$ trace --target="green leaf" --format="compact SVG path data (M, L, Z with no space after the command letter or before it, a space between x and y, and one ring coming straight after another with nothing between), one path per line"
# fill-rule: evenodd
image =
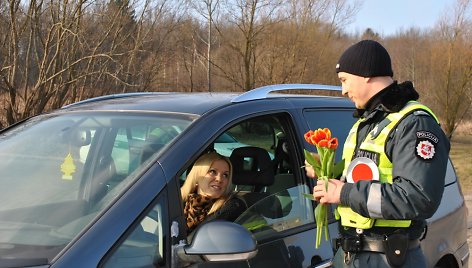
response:
M314 170L316 175L319 176L320 173L321 175L321 164L318 159L315 158L312 153L304 149L304 153L306 161L312 166Z
M243 224L244 227L250 231L252 231L269 225L267 223L265 220L256 220L254 221L248 222Z
M311 200L316 201L314 198L312 194L308 194L304 193L302 195L306 198Z
M328 192L328 188L329 184L328 185L329 181L329 178L326 176L321 176L323 177L318 177L318 180L322 180L324 181L325 191Z
M330 150L326 152L326 156L325 157L327 158L326 171L326 176L330 177L328 178L333 178L334 162L335 155L335 151L331 150Z
M339 178L341 176L344 169L345 160L343 158L343 160L335 164L333 170L333 178Z
M309 150L304 149L304 155L307 162L311 165L315 165L317 161L316 160L313 155L312 152L308 151Z

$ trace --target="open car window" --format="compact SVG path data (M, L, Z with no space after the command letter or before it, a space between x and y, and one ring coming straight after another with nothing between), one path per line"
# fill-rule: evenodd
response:
M283 112L269 115L258 116L238 122L226 129L222 134L215 138L210 147L204 151L214 150L220 154L228 157L232 164L232 181L234 192L247 206L246 210L235 222L244 226L256 235L257 239L269 237L273 234L314 222L312 201L302 195L310 193L309 186L305 183L295 154L297 150L293 149L296 143L289 118ZM179 177L182 185L186 178L186 171ZM191 165L186 170L190 170Z
M309 193L309 188L305 185L299 185L270 195L262 199L247 209L235 222L245 227L253 233L258 240L269 237L275 233L281 232L295 227L313 222L314 218L312 209L311 200L307 199L303 194Z

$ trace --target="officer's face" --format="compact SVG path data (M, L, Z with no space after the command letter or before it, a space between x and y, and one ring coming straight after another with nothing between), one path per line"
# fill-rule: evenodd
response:
M342 94L345 96L350 98L358 109L363 109L368 101L371 97L368 87L367 83L369 78L358 76L343 72L339 72L338 77L342 84Z

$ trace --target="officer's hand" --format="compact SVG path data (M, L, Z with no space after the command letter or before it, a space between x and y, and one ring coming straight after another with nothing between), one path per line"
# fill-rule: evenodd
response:
M305 169L307 177L315 179L316 177L315 171L314 170L312 166L305 160Z
M323 180L318 180L316 185L313 190L313 195L315 199L316 200L322 204L339 204L340 202L340 196L341 190L344 184L342 181L334 179L329 179L328 184L328 189L326 192L325 181Z
M317 177L317 176L314 170L313 166L311 166L305 159L305 167L306 175L311 178L316 179ZM315 160L320 161L319 155L315 153L311 153L315 159Z

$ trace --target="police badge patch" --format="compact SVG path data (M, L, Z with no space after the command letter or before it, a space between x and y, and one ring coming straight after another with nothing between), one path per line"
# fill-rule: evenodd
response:
M427 160L429 160L433 158L435 153L435 149L434 145L430 142L426 140L425 140L417 143L416 150L417 155L421 158Z
M416 134L417 138L416 147L416 155L420 158L424 160L432 160L435 154L435 144L437 144L439 140L433 133L426 131L418 131Z

